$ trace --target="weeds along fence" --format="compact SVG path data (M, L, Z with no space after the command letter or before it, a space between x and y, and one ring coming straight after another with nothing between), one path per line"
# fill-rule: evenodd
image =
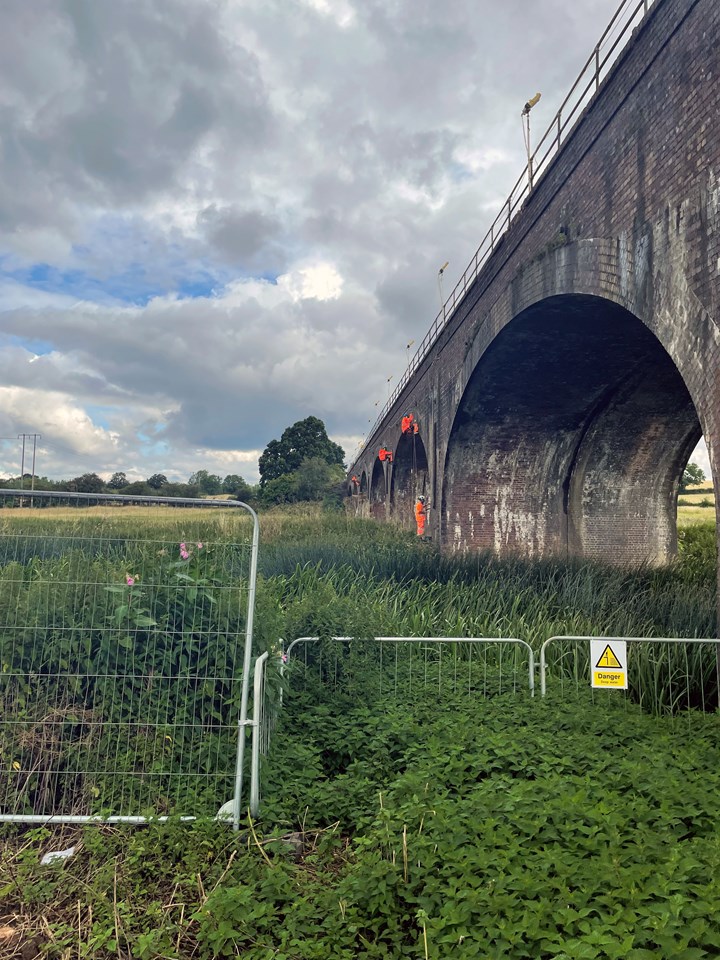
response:
M307 636L293 639L280 658L270 659L266 652L255 663L252 727L253 731L250 797L250 812L255 817L259 812L261 796L261 757L267 754L273 732L277 726L285 692L294 697L316 696L331 693L335 697L377 704L393 699L410 704L431 698L434 703L464 695L475 699L508 693L534 695L535 662L532 649L527 642L515 638L405 637L382 637L362 638L339 636L326 638Z
M329 637L307 636L292 640L281 657L262 656L256 663L253 727L253 757L251 779L251 814L258 815L261 797L261 757L267 753L273 731L277 725L284 695L307 706L331 695L336 704L362 702L374 709L392 700L411 707L428 702L447 705L461 695L477 701L505 694L535 696L535 657L530 644L518 638L412 637ZM577 699L591 708L596 697L613 699L615 705L657 715L683 716L689 723L720 708L719 668L716 656L719 640L712 638L643 638L588 636L552 636L542 644L539 666L541 698ZM627 676L627 689L592 690L591 683L595 662L590 650L604 649L609 644L625 659L621 667Z
M98 818L115 822L141 822L151 817L212 815L232 797L232 821L238 828L242 798L255 594L259 534L256 513L240 502L109 496L2 490L0 498L0 821L37 822L79 822Z
M367 699L394 697L412 702L415 697L430 694L434 696L453 695L464 692L471 696L483 697L510 692L528 691L532 697L534 690L534 654L528 642L514 638L435 637L374 637L368 639L339 636L323 639L316 637L298 637L287 646L284 656L294 691L301 683L321 683L336 693L361 694Z
M626 676L626 686L613 692L649 713L675 715L683 712L688 716L720 710L720 662L718 655L720 644L717 638L658 638L594 636L553 636L544 641L540 653L540 691L544 698L547 694L565 697L590 688L593 672L602 661L590 652L610 648L613 658L616 641L623 645L625 660L619 667ZM601 646L592 646L593 641Z

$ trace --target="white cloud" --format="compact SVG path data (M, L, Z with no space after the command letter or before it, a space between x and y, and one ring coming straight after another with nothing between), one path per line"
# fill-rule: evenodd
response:
M334 266L328 263L320 263L310 266L298 268L291 273L278 277L277 285L282 290L286 290L294 302L307 299L315 299L321 301L338 299L342 293L343 283L342 278Z

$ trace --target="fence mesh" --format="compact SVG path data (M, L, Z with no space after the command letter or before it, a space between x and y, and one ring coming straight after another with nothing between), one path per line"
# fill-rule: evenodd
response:
M326 638L299 638L287 647L292 690L319 682L334 692L361 695L366 699L404 698L409 704L418 696L454 696L460 694L478 697L533 691L532 650L524 642L510 638L456 638L378 637L365 639L342 637Z
M19 819L33 816L153 816L171 814L212 814L233 794L248 604L252 525L242 511L154 506L115 506L99 501L53 500L48 509L36 509L48 502L34 492L34 509L0 509L0 819ZM18 498L0 497L1 506L17 506Z
M634 704L649 713L690 717L715 712L720 706L720 661L718 657L719 640L710 638L596 638L577 636L556 636L548 639L543 646L540 661L542 693L565 698L572 695L586 694L590 697L622 697L628 705ZM610 691L591 690L591 672L590 641L596 639L611 643L621 640L627 647L627 689Z

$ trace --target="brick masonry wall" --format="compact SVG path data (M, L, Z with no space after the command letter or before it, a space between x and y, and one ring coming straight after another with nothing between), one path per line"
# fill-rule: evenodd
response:
M647 437L630 477L609 469L607 478L628 488L603 502L586 476L578 477L572 497L560 489L566 478L550 475L553 462L558 470L573 456L571 433L558 440L539 470L540 440L532 448L519 423L493 435L506 464L521 440L527 448L527 472L521 479L489 474L480 484L471 467L473 440L469 434L464 455L458 411L474 372L485 364L503 329L523 311L552 297L590 295L624 308L652 332L672 360L690 396L710 450L713 473L718 476L720 441L720 337L718 326L720 299L720 74L717 39L720 34L720 5L714 0L659 0L604 82L600 92L536 186L523 209L405 391L352 470L373 474L373 458L381 444L395 449L400 437L400 418L407 409L418 414L427 451L431 504L430 528L449 548L491 547L539 554L565 551L619 559L640 559L655 526L660 530L647 552L659 557L674 545L669 525L674 481L668 473L642 507L636 505L642 478L652 487L653 458L667 441L667 459L678 474L698 427L685 412L679 428L646 391L633 402L647 412ZM510 524L535 509L536 519L498 540L496 516L501 494ZM627 534L629 520L637 521L635 534L622 544L611 514L619 510ZM615 427L629 429L627 413L615 415ZM373 514L388 516L390 510L375 502ZM686 410L675 383L676 403ZM594 458L586 453L580 458L586 465ZM585 424L585 444L592 433Z

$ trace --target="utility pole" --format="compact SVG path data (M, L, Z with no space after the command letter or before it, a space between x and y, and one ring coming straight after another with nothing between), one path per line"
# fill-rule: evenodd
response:
M20 490L24 489L24 471L25 449L25 442L26 434L18 435L18 439L22 439L22 453L21 460L20 483Z
M25 451L26 439L32 439L33 443L32 454L31 488L31 492L34 491L35 473L36 455L37 441L42 438L39 433L29 434L23 433L17 436L22 442L21 468L20 483L20 490L24 489L24 475ZM31 496L30 506L33 507L33 501Z

